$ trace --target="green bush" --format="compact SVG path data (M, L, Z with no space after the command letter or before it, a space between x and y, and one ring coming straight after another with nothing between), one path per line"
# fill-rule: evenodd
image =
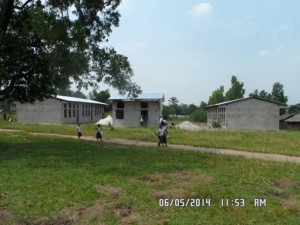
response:
M192 120L192 121L197 122L207 122L207 113L204 109L200 108L198 109L196 109L190 116Z

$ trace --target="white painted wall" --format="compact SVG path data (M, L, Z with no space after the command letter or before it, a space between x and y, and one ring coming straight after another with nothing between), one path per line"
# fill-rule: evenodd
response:
M136 127L140 126L141 109L142 110L148 110L148 126L157 126L157 122L159 118L162 114L162 102L160 101L148 101L148 108L141 108L141 102L139 101L124 101L124 119L116 119L117 101L113 101L112 103L113 115L114 126L119 127Z
M33 104L26 104L16 103L17 119L17 123L38 124L46 123L51 124L76 124L77 122L82 123L96 122L103 118L104 110L104 106L100 105L99 113L97 115L95 108L97 104L81 103L73 102L69 102L57 99L47 99L44 101L37 101ZM67 115L65 118L65 108ZM84 115L82 112L84 109Z

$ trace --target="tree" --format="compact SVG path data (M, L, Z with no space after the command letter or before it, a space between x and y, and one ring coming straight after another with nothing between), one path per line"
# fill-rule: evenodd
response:
M176 112L174 108L173 107L164 105L163 107L163 111L162 112L163 118L168 119L170 115L176 114Z
M205 110L205 106L207 106L207 103L202 101L199 108L196 109L191 115L191 117L192 121L199 122L207 122L207 111Z
M198 107L196 105L192 104L191 103L188 107L187 111L187 115L189 115L193 113Z
M120 15L117 9L121 0L46 0L2 0L0 11L0 99L11 99L23 102L32 102L36 99L41 100L52 94L56 94L58 89L64 89L69 87L71 81L75 82L78 88L91 86L97 87L101 81L118 89L121 94L135 95L141 92L140 87L131 81L133 74L128 58L119 54L112 48L101 48L100 44L107 41L113 27L118 27Z
M257 89L255 89L251 94L250 92L249 97L259 97L259 94Z
M250 98L252 96L255 96L269 100L270 100L282 103L284 104L287 103L288 99L288 97L284 95L283 85L278 82L275 82L272 89L272 93L269 93L264 90L263 90L258 93L258 91L257 89L252 93L249 94Z
M225 96L225 100L228 101L243 98L245 93L245 89L243 89L244 83L238 81L236 76L232 76L231 81L231 86L227 92L226 92Z
M175 97L171 97L168 101L171 106L179 105L178 104L179 102L177 98Z
M272 100L275 101L286 104L288 100L288 97L284 95L283 85L278 82L274 83L272 91Z
M268 100L272 100L272 94L269 93L264 90L260 91L260 92L256 89L255 88L254 92L250 93L249 96L250 97L258 97L263 98Z
M180 114L180 108L178 104L179 102L177 98L175 97L171 97L168 101L170 105L171 108L173 108L172 112L173 111L174 111L176 115Z
M224 93L224 86L220 86L220 88L214 91L213 92L211 96L209 98L208 103L209 105L214 104L216 104L224 101L225 100Z
M292 114L296 114L300 113L300 103L297 104L289 106L288 111L288 113Z
M259 97L269 100L272 100L272 94L269 93L264 90L262 90L261 92L260 90Z
M90 99L101 102L108 104L108 105L104 107L105 111L106 112L112 111L111 110L112 108L110 100L109 101L110 95L109 90L107 89L104 91L97 92L96 88L95 90L94 88L93 91L89 93L89 95Z

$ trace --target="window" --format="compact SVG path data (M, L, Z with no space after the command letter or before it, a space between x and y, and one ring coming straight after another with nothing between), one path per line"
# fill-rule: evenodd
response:
M124 108L124 102L117 102L117 108Z
M124 110L116 110L116 119L124 119Z
M217 117L218 121L223 122L225 122L225 112L226 112L225 108L218 108L218 119Z
M64 104L64 116L66 119L67 115L67 104Z
M141 108L148 108L148 102L141 102Z

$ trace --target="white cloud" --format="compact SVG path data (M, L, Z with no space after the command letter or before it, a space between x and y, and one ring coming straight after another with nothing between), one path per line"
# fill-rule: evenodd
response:
M209 14L213 9L213 7L208 3L199 3L197 4L193 7L191 11L191 15L195 17L201 16L207 14Z
M268 56L269 54L270 53L266 50L262 50L258 52L259 57L264 58Z

